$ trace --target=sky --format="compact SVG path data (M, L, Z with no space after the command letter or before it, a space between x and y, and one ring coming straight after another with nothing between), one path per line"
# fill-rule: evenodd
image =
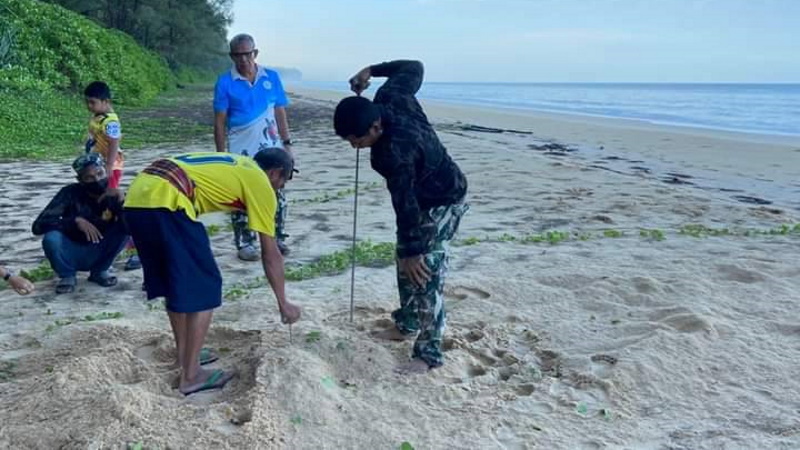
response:
M418 59L426 65L426 81L453 82L800 82L800 0L234 0L234 19L229 36L244 32L253 35L260 51L259 63L269 66L295 67L302 71L305 80L330 81L344 80L366 65L394 59Z

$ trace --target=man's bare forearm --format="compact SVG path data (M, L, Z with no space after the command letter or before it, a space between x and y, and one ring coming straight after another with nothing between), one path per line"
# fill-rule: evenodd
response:
M226 152L226 115L224 114L217 113L215 117L214 130L214 137L216 149L217 152Z
M289 140L291 136L288 123L288 119L285 107L275 107L275 112L279 135L283 141Z
M285 274L283 257L279 250L275 239L264 234L259 234L261 247L262 261L265 275L276 297L279 308L281 310L286 302L285 289Z

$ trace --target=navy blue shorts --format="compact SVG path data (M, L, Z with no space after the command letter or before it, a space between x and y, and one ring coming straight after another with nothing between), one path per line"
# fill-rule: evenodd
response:
M202 223L191 220L183 211L174 212L164 209L151 209L125 208L124 217L132 237L135 242L142 265L148 300L165 296L167 311L179 313L192 313L210 310L220 306L222 295L222 278L214 257L206 230Z

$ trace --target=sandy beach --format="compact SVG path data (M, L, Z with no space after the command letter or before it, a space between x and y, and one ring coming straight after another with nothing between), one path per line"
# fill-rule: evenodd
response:
M800 139L653 125L639 122L426 103L427 111L447 149L469 178L471 211L462 221L447 286L446 365L424 376L403 378L392 367L410 357L410 344L375 341L368 331L386 326L397 301L394 267L357 268L354 322L349 322L349 272L287 284L289 299L304 307L303 320L294 327L291 343L259 264L238 261L224 215L209 215L204 222L217 225L211 241L225 280L226 299L215 315L208 344L223 355L214 367L236 367L240 376L222 390L184 397L172 388L178 373L170 368L174 347L161 301L147 302L141 289L141 272L116 271L121 283L110 290L87 284L81 275L76 293L55 297L53 281L40 282L34 295L21 298L7 289L0 291L0 448L28 449L225 448L240 449L398 449L405 441L417 449L713 449L800 448L800 266ZM294 105L289 109L300 173L288 187L290 266L295 267L350 247L355 151L331 132L332 109L341 94L292 88ZM13 269L32 269L43 259L39 239L30 235L31 222L60 187L74 179L68 162L10 162L0 164L0 260ZM392 243L395 219L387 190L361 151L358 239ZM125 182L156 157L187 151L214 150L210 127L207 144L189 148L162 148L129 152Z

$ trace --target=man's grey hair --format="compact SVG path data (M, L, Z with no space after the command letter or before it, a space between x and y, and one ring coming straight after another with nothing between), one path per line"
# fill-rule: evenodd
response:
M250 44L255 49L255 43L254 39L251 35L247 34L238 34L232 38L229 45L231 50L238 46L242 44Z

